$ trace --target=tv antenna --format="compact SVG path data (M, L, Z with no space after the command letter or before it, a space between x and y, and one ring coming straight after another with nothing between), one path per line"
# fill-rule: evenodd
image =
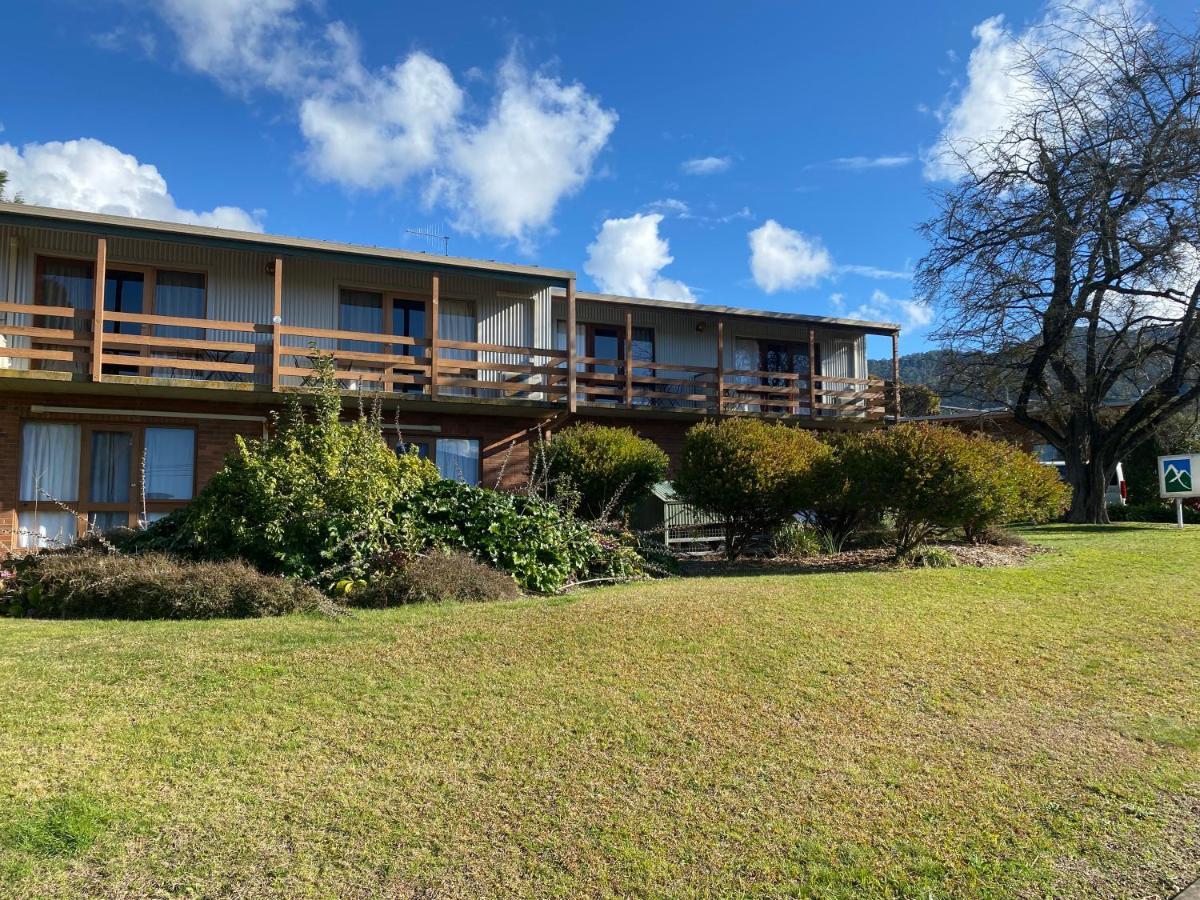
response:
M434 252L440 252L442 256L447 256L450 237L440 226L433 225L426 228L412 229L406 229L406 233L422 240L427 247Z

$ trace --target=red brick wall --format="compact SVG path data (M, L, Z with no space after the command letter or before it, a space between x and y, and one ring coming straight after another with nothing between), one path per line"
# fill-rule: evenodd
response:
M197 484L201 487L221 466L226 454L235 447L235 436L256 437L262 435L263 422L234 419L155 417L154 412L192 413L208 416L252 416L269 418L273 408L265 404L199 400L32 393L0 393L0 546L14 545L20 462L20 422L33 419L121 424L191 426L197 429ZM401 410L400 414L386 413L389 431L406 426L438 426L438 432L413 429L404 435L406 440L446 437L472 438L480 442L481 485L513 490L525 483L528 475L531 445L540 431L563 427L567 419L562 413L522 416ZM590 421L610 425L626 425L663 447L676 465L690 421L644 419L636 415L628 417L608 416L598 417L578 416L570 421ZM88 408L100 414L33 413L33 406ZM102 410L129 411L120 415Z

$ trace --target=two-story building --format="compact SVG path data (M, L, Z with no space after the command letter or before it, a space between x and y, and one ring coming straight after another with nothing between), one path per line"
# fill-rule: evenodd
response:
M888 335L896 360L898 325L576 292L574 274L568 271L20 205L0 205L0 543L25 546L71 539L85 530L150 521L187 502L218 468L237 436L262 437L287 391L302 383L313 347L334 357L349 410L380 397L395 440L416 445L447 476L497 487L515 487L527 477L530 442L542 433L581 419L627 424L675 456L688 426L708 416L767 415L815 429L884 421L884 383L867 377L865 336Z

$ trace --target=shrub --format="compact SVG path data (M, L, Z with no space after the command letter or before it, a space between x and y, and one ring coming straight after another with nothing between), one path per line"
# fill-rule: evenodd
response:
M814 462L831 451L808 431L748 418L732 418L713 423L707 422L696 425L686 435L678 474L674 484L676 492L686 501L723 519L726 556L731 560L742 554L753 537L771 532L792 515L810 504L813 486L812 471Z
M541 593L554 593L575 582L600 577L633 577L641 574L641 562L635 551L620 540L599 534L549 501L442 480L425 485L408 500L404 513L411 523L412 532L419 546L464 551L483 562L511 574L523 589Z
M345 599L349 605L373 608L381 608L417 602L455 601L460 602L478 602L513 599L520 596L520 591L512 576L479 562L465 553L435 551L429 554L406 559L390 571L379 572L368 581L365 587L350 592Z
M862 530L872 518L871 512L861 502L848 477L842 458L844 448L862 438L856 431L830 434L825 439L827 451L816 458L812 465L808 507L805 512L806 519L819 531L831 552L840 552L851 537Z
M980 533L977 538L978 543L1001 547L1025 547L1029 544L1022 536L999 526L989 526Z
M1132 522L1173 523L1177 522L1174 502L1159 500L1145 503L1131 504L1125 506L1109 505L1110 522ZM1195 501L1184 501L1184 524L1200 524L1200 509Z
M566 428L536 446L534 458L543 470L540 474L555 497L566 495L578 504L577 511L583 517L592 520L627 511L649 493L650 488L665 477L669 461L665 452L651 441L640 437L630 428L603 426L585 423Z
M54 618L189 619L259 617L315 608L322 598L318 590L296 581L262 574L242 562L186 562L156 552L132 555L92 552L51 552L27 556L13 562L14 576L5 592L9 614Z
M897 557L902 564L918 568L953 568L958 566L957 558L948 550L941 547L920 544L906 550Z
M326 586L342 576L361 577L370 558L383 551L411 543L393 509L409 494L438 477L436 466L412 453L398 455L387 446L377 416L361 415L357 421L340 423L341 400L329 358L313 357L314 374L307 384L314 389L313 417L307 416L299 393L290 394L274 438L262 441L238 439L237 447L193 502L122 545L132 550L163 550L196 559L243 559L264 571L319 581Z
M815 528L795 522L789 522L777 529L772 537L772 549L777 555L785 558L800 559L821 555L827 551L828 545L827 538L818 532Z
M950 428L916 424L907 424L863 433L858 440L845 444L841 454L845 474L859 503L869 508L890 511L895 517L894 546L900 556L944 529L962 528L971 539L989 526L1016 520L1041 521L1060 513L1066 502L1066 492L1054 472L1012 445L981 436L969 436Z

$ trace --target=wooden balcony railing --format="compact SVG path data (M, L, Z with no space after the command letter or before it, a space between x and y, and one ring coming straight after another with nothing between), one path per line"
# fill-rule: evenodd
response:
M856 378L745 370L679 363L574 356L565 350L363 332L282 324L267 324L109 311L0 302L0 367L72 373L103 381L135 377L255 385L276 390L298 384L311 370L310 355L315 351L332 356L342 388L419 395L435 399L495 399L565 406L676 410L713 414L883 419L884 382Z

